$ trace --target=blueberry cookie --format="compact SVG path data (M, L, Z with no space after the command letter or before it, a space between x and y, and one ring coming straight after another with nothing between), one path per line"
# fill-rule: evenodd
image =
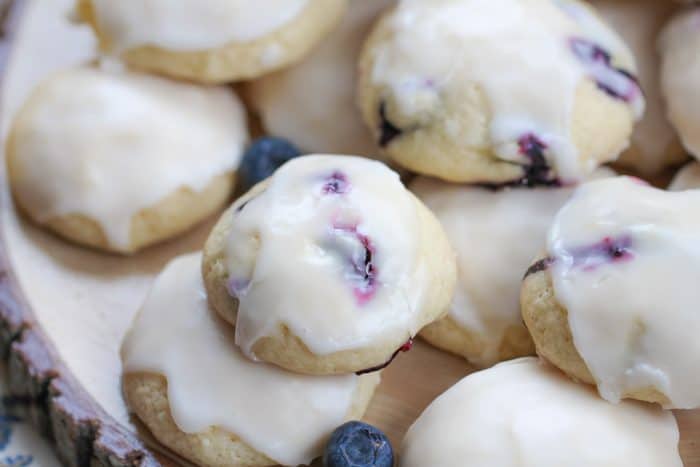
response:
M601 14L620 34L633 51L638 65L638 75L646 100L646 110L644 116L637 125L631 138L630 146L623 152L618 161L619 166L627 168L646 176L654 176L667 167L678 165L689 157L666 116L666 111L661 94L660 73L661 61L656 45L658 34L677 6L668 1L648 0L596 0L591 3L599 10Z
M697 84L700 77L700 57L697 53L700 42L700 8L693 7L683 11L674 17L665 27L659 40L659 48L661 52L661 85L662 93L666 101L668 117L678 132L685 148L696 158L700 158L700 89Z
M445 315L454 287L456 275L455 257L442 228L431 212L402 185L397 174L381 163L364 158L343 156L305 156L288 161L272 177L257 185L225 212L207 240L204 251L203 273L212 306L228 321L236 326L235 341L249 357L275 364L295 372L314 374L339 374L372 371L387 365L400 350L409 350L412 339L424 326Z
M296 62L305 55L330 32L339 20L346 6L346 0L260 0L254 3L244 0L180 0L175 8L170 0L153 0L134 2L106 0L78 0L78 16L93 27L105 52L118 56L136 68L206 83L219 83L254 78Z
M362 44L372 25L381 11L394 4L396 0L354 0L349 3L348 10L339 26L301 62L289 68L253 81L246 89L252 105L259 115L267 133L284 137L296 143L306 152L349 154L377 157L380 152L370 132L366 127L355 103L356 79L356 65Z
M174 259L157 278L123 345L122 354L124 369L123 387L128 406L161 443L195 464L205 467L253 467L308 464L322 453L324 444L335 428L346 420L361 418L379 380L379 375L319 377L292 374L270 365L254 363L245 358L233 344L232 329L209 309L200 272L201 254L193 254Z
M183 232L221 208L229 198L234 184L234 173L247 139L245 112L238 98L227 88L201 87L135 73L113 72L85 67L59 72L40 84L20 110L12 126L7 146L9 179L16 203L32 220L77 243L113 252L130 253Z
M679 191L693 189L700 189L700 163L695 161L687 164L678 171L672 180L668 188L671 191Z
M380 146L393 160L411 170L450 181L501 184L557 185L578 182L604 162L614 160L627 144L634 122L643 113L644 99L636 78L634 58L622 40L600 20L590 6L575 0L443 0L435 2L404 0L378 22L366 42L360 60L359 102L365 119Z
M601 400L588 388L570 381L559 372L533 358L525 358L500 364L491 369L471 374L441 395L428 407L408 431L403 442L399 467L457 467L470 466L527 467L683 467L678 450L679 430L673 414L648 405L630 402L614 405Z
M687 409L700 407L700 376L696 370L700 347L697 337L700 327L697 304L700 299L697 277L700 273L700 224L695 213L700 202L700 191L667 192L650 187L638 179L620 177L582 185L557 215L548 235L546 253L530 267L521 290L522 315L540 355L576 379L597 386L602 397L613 402L628 398L660 403L666 407Z

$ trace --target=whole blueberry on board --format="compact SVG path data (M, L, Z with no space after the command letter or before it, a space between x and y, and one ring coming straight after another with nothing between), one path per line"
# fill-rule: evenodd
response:
M394 463L393 449L386 435L376 427L359 421L350 421L337 428L332 434L326 446L323 457L323 467L392 467Z
M262 137L253 141L244 154L238 169L238 189L241 194L248 191L251 187L273 174L275 170L289 160L301 155L299 149L290 142L285 139L276 137Z

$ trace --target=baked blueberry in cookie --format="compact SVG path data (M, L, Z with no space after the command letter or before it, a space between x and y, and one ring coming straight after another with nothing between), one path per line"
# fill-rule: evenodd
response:
M337 428L331 436L324 451L323 462L323 467L394 467L394 455L390 441L382 431L371 425L358 421L350 421Z
M224 319L236 325L235 341L249 357L269 362L293 371L312 374L366 373L380 370L402 351L410 350L412 338L427 324L445 314L455 280L454 255L442 228L430 211L403 186L397 174L382 163L359 157L315 155L292 159L238 200L222 216L206 243L203 270L211 303Z

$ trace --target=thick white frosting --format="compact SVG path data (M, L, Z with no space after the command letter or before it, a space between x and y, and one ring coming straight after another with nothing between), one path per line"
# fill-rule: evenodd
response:
M582 185L557 215L549 234L547 249L553 260L551 271L556 299L566 308L574 344L594 378L603 397L614 402L630 391L653 387L669 398L669 406L676 408L700 408L700 375L696 370L700 347L697 335L700 328L700 316L697 312L700 295L697 279L700 275L700 218L695 214L700 204L700 191L668 192L653 188L636 179L621 177Z
M680 170L675 175L668 188L671 191L679 191L693 189L700 189L700 163L695 161L687 164Z
M660 73L661 61L656 45L658 35L666 21L677 6L672 1L646 0L596 0L592 3L620 34L632 50L636 60L639 80L643 89L646 102L646 109L643 117L636 126L631 141L635 149L634 157L622 155L622 161L645 173L655 173L670 163L683 160L682 150L674 149L678 145L676 133L666 116L666 111L661 92Z
M508 327L522 326L519 302L520 286L524 272L541 249L548 229L556 213L573 191L569 188L507 189L496 191L483 188L450 184L422 177L413 182L411 188L440 220L457 255L458 275L457 287L448 314L459 325L479 335L484 341L483 354L471 358L472 362L482 367L492 365L499 360L499 349Z
M255 363L245 358L234 344L231 334L233 330L209 309L201 275L201 255L196 253L174 259L157 278L123 345L122 351L125 373L152 372L165 376L168 382L168 398L173 418L180 429L187 433L199 433L214 425L233 433L257 451L284 465L307 464L321 453L323 443L333 430L344 421L350 410L359 377L354 375L322 377L293 374L267 364Z
M227 88L198 86L135 73L111 72L86 67L63 71L53 75L38 87L19 114L14 127L12 144L16 153L13 189L20 194L22 201L41 222L67 214L81 214L97 221L111 244L121 248L128 248L132 217L142 209L152 207L167 196L184 187L200 192L217 176L236 169L247 138L245 111L237 97Z
M697 83L700 78L700 57L697 53L700 42L700 8L693 7L679 14L665 27L659 40L659 47L662 56L661 79L662 92L666 100L668 117L679 133L682 141L687 150L696 158L700 158L700 99L700 88Z
M178 0L176 7L171 0L141 0L137 1L91 0L99 28L109 39L111 46L119 51L142 46L155 46L170 50L187 51L205 50L220 47L232 42L248 42L269 34L289 23L303 11L309 0L257 0L254 4L247 0Z
M505 363L468 376L437 398L423 413L409 430L403 442L400 467L614 467L683 467L678 451L679 431L673 415L652 406L631 402L615 405L605 402L589 389L571 381L556 370L545 366L532 357Z
M233 225L227 241L225 256L231 294L239 299L235 341L251 356L252 347L261 337L277 335L280 325L286 325L314 354L323 355L343 350L359 348L387 340L405 339L416 334L429 272L421 258L421 249L430 247L420 243L420 227L416 201L401 183L397 174L379 162L357 157L331 156L304 156L285 164L273 175L266 190L243 205L239 201L232 211Z
M491 143L497 156L503 160L524 164L529 161L517 142L526 135L535 135L547 148L544 155L563 180L578 180L595 168L596 161L581 162L570 136L572 110L577 89L581 81L589 77L624 94L636 116L641 116L644 105L643 95L634 82L612 68L617 65L631 73L636 72L633 57L621 39L580 2L564 0L402 0L389 21L391 35L379 44L370 78L375 85L386 86L402 114L419 116L430 111L439 94L467 82L474 82L484 91L492 114L490 123ZM615 63L605 65L604 52L615 57ZM603 48L605 52L592 50L594 44ZM574 39L586 40L575 45Z
M340 25L308 56L300 63L282 71L268 75L251 83L250 90L253 104L259 112L265 127L269 133L289 139L307 152L363 155L377 157L379 151L355 104L356 72L357 60L364 40L377 16L396 0L352 0Z

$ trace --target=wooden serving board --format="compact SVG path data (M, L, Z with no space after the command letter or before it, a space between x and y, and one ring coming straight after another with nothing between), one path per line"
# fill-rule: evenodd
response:
M12 407L31 419L37 429L55 442L60 460L68 466L95 466L178 465L184 462L157 447L129 416L120 391L121 365L119 355L120 344L153 279L167 261L177 255L197 250L201 247L213 220L178 239L131 257L112 256L73 246L27 223L19 217L12 204L2 163L0 171L0 353L7 364ZM89 32L69 25L63 17L72 0L16 0L5 22L5 41L0 50L4 71L0 112L3 140L13 114L36 83L53 70L88 60L94 56L94 42ZM367 421L385 430L397 448L405 431L425 407L438 395L472 370L464 361L418 342L413 351L400 356L383 374L383 380L366 416ZM700 413L681 412L676 414L682 429L681 449L686 467L700 467Z

